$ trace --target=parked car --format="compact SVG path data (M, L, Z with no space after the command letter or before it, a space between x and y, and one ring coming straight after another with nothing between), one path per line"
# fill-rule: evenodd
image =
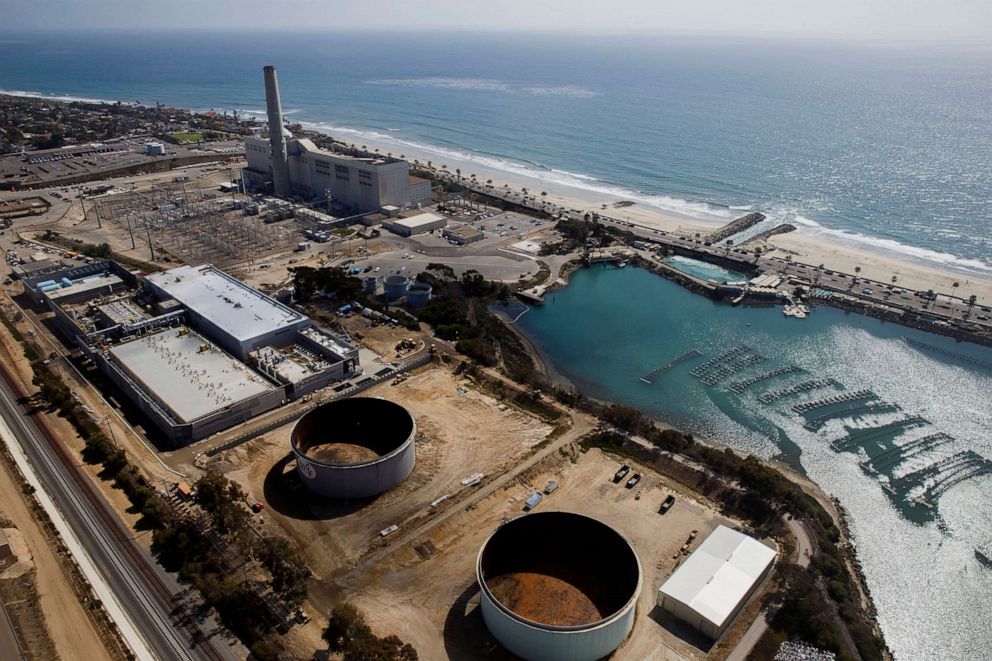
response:
M613 482L618 483L629 473L630 469L629 465L624 464L614 475Z
M675 499L674 495L669 494L663 502L658 512L663 515L667 513L671 508L674 504L676 499Z
M627 482L625 486L629 489L633 488L641 479L641 473L635 473Z

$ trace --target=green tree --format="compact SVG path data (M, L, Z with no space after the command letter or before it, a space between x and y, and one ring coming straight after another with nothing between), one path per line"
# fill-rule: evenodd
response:
M311 575L310 571L300 553L285 538L273 536L266 536L262 541L259 553L259 560L272 576L272 586L275 592L294 605L299 607L307 597L307 582Z
M232 534L237 535L245 529L250 516L248 509L245 503L245 494L239 486L218 473L208 472L195 483L195 502L207 512L217 530L223 534Z

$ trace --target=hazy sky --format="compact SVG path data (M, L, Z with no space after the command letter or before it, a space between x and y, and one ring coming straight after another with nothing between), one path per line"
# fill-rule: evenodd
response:
M0 31L8 32L20 29L225 27L396 30L454 29L508 31L646 32L905 39L992 39L992 0L459 0L0 0Z

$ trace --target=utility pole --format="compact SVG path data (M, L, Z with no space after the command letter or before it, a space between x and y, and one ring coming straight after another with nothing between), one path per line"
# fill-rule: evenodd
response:
M147 239L151 257L151 261L155 261L155 255L150 234L150 225L146 221L145 226Z
M131 222L131 216L129 212L125 214L126 220L131 241L132 245L132 250L136 249L135 239Z
M83 214L83 219L84 223L87 219L87 216L85 206L83 194L81 188L78 195Z
M99 200L94 200L94 212L97 221L98 229L102 229L102 225L99 210Z

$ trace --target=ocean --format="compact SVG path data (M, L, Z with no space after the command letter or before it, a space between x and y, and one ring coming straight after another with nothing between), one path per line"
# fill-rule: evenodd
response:
M529 309L516 323L558 373L589 396L637 407L649 415L701 436L759 456L778 458L803 471L846 508L853 537L886 640L898 660L963 661L987 658L992 642L988 605L992 587L992 570L976 559L975 548L992 548L992 473L966 479L929 498L937 507L930 509L915 502L936 479L925 473L942 460L987 462L992 456L992 407L992 350L830 308L818 308L804 321L784 317L780 307L730 306L693 293L668 280L637 268L592 267L574 273L568 286L547 296L545 305ZM873 397L798 413L793 405L869 389ZM837 384L770 401L760 398L812 380L834 379ZM646 383L641 377L694 349L702 353ZM750 347L707 371L700 367L743 343ZM713 266L682 262L673 265L707 278ZM829 442L851 436L857 443L836 451ZM903 421L919 422L884 433L872 429ZM915 441L914 446L895 462L893 449ZM859 463L876 456L875 475ZM845 406L866 407L855 416L845 417ZM822 426L813 430L803 424L822 422ZM799 370L771 375L794 366Z
M21 94L132 102L265 115L261 66L277 64L286 116L359 145L363 138L474 162L489 168L615 195L684 215L725 220L754 209L813 234L972 274L992 275L992 53L988 47L570 35L143 32L0 34L0 89ZM849 509L856 542L888 641L900 659L976 659L992 650L988 610L992 574L976 562L974 548L992 541L988 476L967 481L944 494L933 512L886 494L880 483L925 466L933 455L922 453L881 479L864 473L854 452L833 452L826 441L850 432L835 418L814 434L785 404L763 405L754 396L804 379L836 377L850 390L869 388L901 409L862 415L852 429L917 414L955 439L955 448L991 458L989 397L992 375L968 360L991 361L987 350L825 308L804 321L786 320L778 309L732 308L698 297L664 280L633 268L581 271L542 308L531 309L519 322L560 373L592 395L626 403L703 435L764 456L778 456L805 470ZM743 341L770 358L709 387L689 373L696 365ZM646 385L638 377L694 347L705 353ZM727 383L793 364L805 370L755 384L737 395ZM704 278L727 275L706 264L676 263ZM904 336L969 360L913 347Z
M630 36L467 34L220 33L192 30L184 32L45 33L0 35L0 90L75 98L131 101L262 115L264 106L261 66L277 64L287 117L354 143L366 139L416 147L488 167L611 194L685 215L724 219L756 209L770 216L767 224L792 221L801 231L972 274L992 275L992 50L986 45L860 44Z

